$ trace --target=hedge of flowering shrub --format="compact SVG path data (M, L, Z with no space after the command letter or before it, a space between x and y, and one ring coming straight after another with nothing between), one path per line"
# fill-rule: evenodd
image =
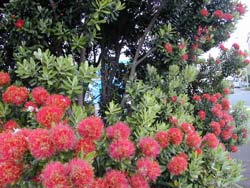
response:
M133 126L121 121L114 122L111 126L106 126L101 118L92 116L80 118L77 122L70 121L70 116L76 116L75 112L71 105L71 100L66 96L59 94L51 94L42 87L36 87L31 90L15 85L8 85L10 81L7 73L0 73L2 98L1 108L7 110L1 112L2 124L0 136L0 164L1 168L0 179L0 187L44 187L51 188L55 187L112 188L180 187L207 187L211 185L223 187L225 182L230 185L236 183L240 175L239 166L235 161L230 159L222 143L229 147L219 135L220 129L217 130L217 123L211 123L216 121L217 116L223 116L225 123L222 131L230 129L230 136L226 140L232 137L232 130L229 124L232 120L228 113L228 101L220 95L205 97L194 96L194 101L211 106L211 112L205 111L203 115L199 112L200 120L196 121L198 125L185 122L181 123L170 118L170 125L161 130L157 130L152 134L141 136L136 136L133 130ZM19 118L9 119L7 115L17 111ZM176 96L171 99L173 103L177 103L181 99ZM208 120L208 116L214 116L213 120ZM211 165L215 165L215 173ZM209 126L203 129L199 126ZM216 181L212 178L217 175ZM213 122L205 124L206 121Z
M193 96L193 100L195 101L195 106L197 114L199 119L195 125L202 135L207 134L205 133L210 132L216 136L228 151L237 152L237 145L243 144L246 140L247 134L247 117L249 116L247 112L243 110L245 106L241 106L240 110L238 105L234 111L230 112L230 102L226 97L230 92L228 88L224 88L224 93L218 93L211 95L206 93L201 96L197 95ZM242 116L242 121L239 121L238 116Z

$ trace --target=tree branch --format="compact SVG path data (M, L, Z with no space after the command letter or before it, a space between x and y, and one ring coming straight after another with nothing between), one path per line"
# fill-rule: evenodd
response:
M165 1L163 0L157 10L154 16L145 30L143 35L139 40L138 48L137 49L133 60L131 69L130 73L129 80L133 80L135 76L136 68L138 64L137 63L139 56L141 50L145 41L146 37L148 34L152 29L159 15L165 4ZM146 58L145 56L144 60Z
M79 66L80 68L80 64L86 60L86 56L85 58L86 52L86 48L82 48L79 61ZM78 104L79 106L83 106L84 94L85 96L84 90L83 93L78 96ZM81 81L79 82L82 84L83 84Z
M143 61L152 53L156 50L156 47L154 47L150 49L144 56L137 60L136 65L135 63L135 67L136 67Z

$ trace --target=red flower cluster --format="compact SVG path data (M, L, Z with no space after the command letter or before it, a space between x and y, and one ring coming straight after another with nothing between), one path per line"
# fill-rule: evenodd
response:
M181 156L176 156L174 157L173 157L169 163L168 162L167 168L170 173L177 176L178 175L179 175L185 172L186 168L187 170L188 163L186 159L187 158L185 158Z
M39 123L43 126L47 128L51 128L54 125L58 124L61 120L64 114L63 110L60 108L56 106L45 106L41 108L40 108L38 112L36 113L35 117L38 123Z
M130 186L129 187L129 182L127 178L126 179L126 175L122 172L117 170L110 170L107 172L106 173L104 177L104 187L107 188L129 188Z
M92 139L88 139L82 138L77 142L76 146L75 151L76 149L76 154L82 153L81 154L84 156L90 153L95 151L96 150L96 146Z
M50 133L49 132L47 129L35 129L31 131L28 137L28 139L29 149L31 153L36 159L41 160L52 156L55 152L55 147L53 143L53 139L50 137Z
M24 106L24 109L29 112L37 112L38 111L38 107L37 104L31 101L27 101Z
M65 111L65 110L70 106L71 102L70 98L67 97L59 94L54 94L49 96L48 96L46 101L46 105L51 106L56 106L61 108L61 109Z
M160 154L160 146L157 141L150 137L143 137L145 138L141 138L138 145L142 152L146 157L150 157L155 158Z
M206 116L206 112L204 110L200 110L198 113L198 115L200 119L201 120L205 120Z
M198 102L201 101L201 97L198 95L194 95L192 98L193 100Z
M208 147L213 149L217 148L218 144L219 146L219 141L215 134L211 133L207 133L203 138L203 140L207 145Z
M7 186L16 183L19 179L22 173L23 168L22 165L17 163L13 161L7 160L9 161L0 161L0 170L1 168L0 175L0 186L3 187L9 187Z
M232 14L228 13L224 13L220 10L215 10L213 13L214 16L220 19L225 19L223 20L231 21L234 17Z
M28 97L29 95L29 91L24 87L18 87L13 85L9 87L8 87L6 91L3 94L2 98L4 102L16 105L20 105L24 103Z
M155 138L156 140L163 149L167 147L168 147L169 143L168 132L166 131L161 131L157 133L156 132Z
M170 54L174 53L173 52L173 49L171 44L169 43L165 43L165 45L164 46L166 51Z
M73 185L73 187L79 188L83 187L83 184L86 187L91 185L93 183L94 179L94 172L91 165L85 161L81 159L79 159L75 158L77 159L73 159L68 163L67 168L68 173L69 171L69 176L71 181Z
M200 146L201 142L202 141L200 136L199 136L197 132L192 132L188 134L186 140L186 142L187 146L192 147L190 148L194 147L192 148L198 148Z
M160 166L157 162L152 160L153 159L146 158L142 158L138 160L136 164L137 174L142 176L146 178L147 178L148 181L154 181L156 180L159 175L160 177L161 171Z
M4 86L10 83L11 81L10 75L8 73L4 72L0 72L0 87Z
M237 51L240 47L239 44L235 43L232 45Z
M205 17L207 17L209 14L208 10L205 8L204 8L200 10L200 14Z
M12 132L15 131L13 130L20 127L18 123L14 120L10 120L6 122L3 127L4 127L4 131L9 132L7 131Z
M37 87L33 89L32 92L32 96L36 103L40 105L44 105L45 104L48 97L49 97L49 93L42 87Z
M210 126L212 130L213 133L217 136L219 136L221 132L221 128L219 123L214 121L213 120L210 124Z
M168 130L169 140L170 142L175 145L180 145L183 139L184 134L183 133L179 128L171 128Z
M181 56L181 58L183 61L187 61L189 57L188 54L185 54Z
M15 27L18 29L20 29L24 26L25 22L23 19L18 19L15 23Z
M43 187L48 188L60 187L67 188L71 188L70 182L67 175L67 171L64 164L61 163L56 161L57 162L51 162L46 165L42 172L40 176L42 183Z
M83 120L79 122L77 128L80 135L84 138L87 138L98 141L97 140L101 139L103 132L104 126L103 122L100 118L96 117L88 117Z
M140 175L136 175L138 174L134 175L130 177L130 182L129 180L131 187L132 188L150 188L149 184L148 183L144 177Z
M221 10L215 10L213 13L214 16L219 18L222 19L224 14Z
M117 122L117 123L113 125L108 127L106 130L106 134L109 139L128 139L131 133L131 131L128 125L123 122Z
M231 145L231 151L234 153L236 153L238 150L237 146L233 145L232 147Z
M224 88L223 91L225 95L229 95L230 94L230 90L228 88Z
M239 12L240 15L244 15L246 12L246 10L243 4L241 3L237 3L235 7L235 9L238 13Z
M61 152L61 151L65 151L73 149L76 143L76 138L73 128L68 125L64 125L60 124L54 127L50 130L50 135L53 139L52 140L55 146L56 151Z
M133 142L132 142L129 140L123 139L119 139L121 140L116 140L112 141L110 145L109 144L108 152L109 156L114 159L117 160L129 159L131 157L135 154L135 148Z
M193 133L195 130L194 126L192 124L188 123L182 123L180 126L180 127L185 133L190 134L188 133Z
M7 133L5 132L0 134L0 141L1 139L0 146L0 161L5 162L10 160L13 161L21 161L26 151L28 151L28 144L24 136L21 135L16 133L15 134L11 133Z

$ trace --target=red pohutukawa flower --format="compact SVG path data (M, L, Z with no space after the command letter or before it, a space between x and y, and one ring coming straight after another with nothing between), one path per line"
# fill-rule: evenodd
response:
M5 72L0 72L0 87L3 86L4 86L10 83L11 81L11 79L9 74Z
M202 153L202 150L199 148L195 148L194 151L196 153L199 155L203 154Z
M51 162L46 165L42 172L40 176L43 187L48 188L54 188L58 187L65 188L71 188L70 182L68 177L67 175L67 171L64 165L64 164L61 163L57 161L55 162Z
M239 12L240 15L244 15L246 11L246 10L243 4L242 3L238 3L237 5L236 3L235 9L238 13Z
M243 138L247 138L247 130L245 129L243 129L242 133L243 131Z
M105 188L130 188L130 186L127 178L126 177L125 173L122 172L118 170L111 170L107 171L104 177L104 182Z
M170 116L168 119L170 123L174 125L175 126L177 126L178 122L178 119L173 116Z
M62 108L64 110L65 110L70 106L71 102L70 98L67 97L59 94L53 94L49 96L48 97L46 101L46 105L51 106L56 106Z
M25 22L23 19L18 19L15 23L15 27L18 29L20 29L24 26Z
M211 133L207 133L203 138L203 139L207 145L208 147L213 149L217 148L218 144L219 146L219 141L215 134Z
M158 131L160 132L156 133L155 138L156 140L163 149L167 147L168 147L169 143L168 132L166 131Z
M185 54L181 56L181 58L183 61L187 61L189 57L188 54Z
M35 117L38 123L39 123L45 127L50 128L51 128L53 124L58 124L61 120L64 114L63 110L60 108L56 106L45 106L41 108L40 108Z
M222 19L224 14L221 10L215 10L213 13L214 16L219 18Z
M81 159L79 159L75 158L77 159L72 159L68 164L67 168L69 173L69 176L73 185L73 187L78 188L82 188L83 186L86 187L90 186L93 183L94 179L94 172L92 166L87 162Z
M160 176L161 172L160 165L155 161L151 159L147 158L142 158L137 161L136 166L137 174L142 176L146 178L147 178L148 181L156 181L156 179Z
M123 122L117 122L117 123L111 126L107 127L106 132L107 137L110 139L128 139L131 133L131 130L128 125Z
M195 95L191 98L195 101L200 102L201 101L201 97L199 95Z
M212 107L211 111L213 114L215 116L219 118L222 118L223 117L222 106L220 104L216 104Z
M218 100L222 97L221 93L215 93L214 95L217 99Z
M193 133L189 133L187 136L186 141L187 146L192 147L199 147L201 143L201 141L202 141L200 136L199 136L197 132L191 132Z
M170 142L175 145L180 145L183 139L184 134L183 133L179 128L171 128L168 130L169 140Z
M223 19L228 20L226 21L230 21L233 20L234 16L233 15L229 13L225 13L224 15L223 13Z
M6 91L3 94L2 98L4 102L9 103L16 105L20 105L24 103L28 97L29 95L29 90L28 92L27 88L23 87L18 87L13 85L9 87L8 87Z
M52 156L55 152L55 147L51 138L48 130L46 129L42 129L38 128L31 131L28 137L28 141L29 147L31 153L37 160L41 160Z
M224 88L223 91L225 95L229 95L230 94L230 90L228 88Z
M221 103L223 110L227 111L230 110L230 103L228 99L224 98L223 98L221 102Z
M49 95L48 91L42 87L37 87L33 89L32 92L32 96L36 103L40 105L46 104L45 103Z
M250 60L249 59L245 59L244 62L247 66L248 65L250 64Z
M22 172L22 168L23 169L21 164L18 164L13 161L7 160L9 161L0 161L0 186L3 187L9 187L9 186L14 184L18 181L21 176Z
M92 139L88 139L82 138L77 142L76 147L75 149L77 154L81 154L80 153L84 156L90 153L95 151L96 150L96 146Z
M112 141L108 148L108 153L110 157L116 160L121 160L128 159L134 155L135 153L135 148L133 142L129 140L123 139L119 139L121 140L116 140Z
M60 124L58 125L57 125L50 130L50 136L51 136L56 149L56 151L65 151L73 149L76 143L76 137L74 131L71 126Z
M168 162L167 168L170 173L177 176L178 175L179 175L185 172L187 168L188 164L187 160L184 157L180 156L176 156L174 157L173 157L169 163Z
M184 132L188 134L189 133L191 133L195 131L195 129L193 125L189 123L182 123L180 126L180 127Z
M132 188L150 188L149 184L148 183L145 178L146 177L144 177L140 175L134 174L136 175L134 175L130 177L130 182L129 180L131 187Z
M216 103L218 100L216 96L212 95L213 96L209 96L211 97L207 100L213 103Z
M208 10L205 8L204 8L200 10L200 14L205 17L207 17L209 14Z
M94 140L98 140L101 139L103 133L104 125L102 119L92 116L94 117L88 117L85 119L79 122L77 128L79 133L82 137L87 138Z
M173 52L173 49L171 44L169 43L165 43L164 48L165 46L166 51L170 54L174 53Z
M230 148L233 153L236 153L238 150L237 146L233 145L234 146L230 146L232 147Z
M95 179L91 187L92 188L106 188L105 185L104 179L102 178L99 178Z
M24 109L29 112L35 112L39 109L38 108L37 104L32 101L27 101L24 106Z
M219 136L221 132L221 128L219 123L214 121L213 120L210 124L210 126L212 130L213 133L217 136Z
M18 161L22 159L25 153L28 149L28 145L26 140L25 137L19 134L5 133L1 133L0 136L0 141L1 139L0 146L0 161L4 161L9 160Z
M20 127L18 123L14 120L10 120L8 121L3 125L4 129L4 131L6 131L9 132L7 131L13 132L14 130L15 129Z
M222 140L224 141L229 140L232 136L233 132L232 134L233 131L230 129L226 129L222 131L220 137L221 135Z
M232 45L235 49L239 50L238 49L240 48L239 44L235 43Z
M157 141L150 137L143 137L145 138L141 138L138 145L144 155L148 157L156 158L160 153L160 146Z

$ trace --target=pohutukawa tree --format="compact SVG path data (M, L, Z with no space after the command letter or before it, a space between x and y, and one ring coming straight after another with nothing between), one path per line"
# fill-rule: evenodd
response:
M240 46L236 43L229 50L221 44L229 37L237 22L246 11L246 6L235 0L212 1L208 0L192 0L134 1L130 0L60 1L12 0L1 3L0 44L0 89L1 93L0 106L1 129L0 158L0 187L40 187L53 188L57 187L106 188L133 188L166 187L195 188L226 187L235 186L241 179L241 165L231 158L229 152L237 152L237 146L245 142L247 135L246 124L249 116L241 103L231 109L227 97L230 91L223 80L228 76L233 75L248 64L247 53L240 50ZM95 117L93 104L84 100L89 85L96 76L101 73L102 88L101 93L101 117ZM221 55L216 59L201 60L200 55L217 45L221 48ZM119 60L122 53L129 59L128 64L120 64Z

